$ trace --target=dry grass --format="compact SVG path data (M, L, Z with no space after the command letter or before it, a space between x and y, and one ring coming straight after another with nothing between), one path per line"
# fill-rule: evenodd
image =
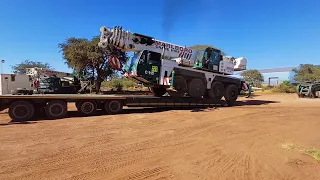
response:
M281 145L281 148L289 150L296 150L306 154L312 157L317 161L320 162L320 150L314 149L306 149L302 147L298 146L294 144L288 143L286 143Z
M280 146L284 149L286 149L291 150L296 148L296 145L288 143L284 144L283 144Z
M319 163L320 161L320 150L313 149L311 150L305 150L305 153L317 160Z

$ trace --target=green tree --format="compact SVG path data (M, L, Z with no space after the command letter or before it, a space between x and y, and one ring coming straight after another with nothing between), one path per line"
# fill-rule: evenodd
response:
M211 45L195 45L188 47L196 50L203 50L208 47L214 48L220 50L222 53L222 55L226 55L226 54L222 49L215 47Z
M260 86L264 80L263 76L258 70L252 69L254 70L248 70L241 72L241 74L239 75L243 77L245 81L250 82L251 82L256 86Z
M90 73L91 78L89 79L93 79L95 83L95 88L97 92L100 91L101 84L103 80L112 75L116 71L109 66L108 62L108 58L112 55L117 55L122 64L126 63L127 58L125 53L119 50L115 49L102 50L98 45L99 37L95 37L90 40L82 38L71 37L64 42L59 44L64 58L67 65L75 71L80 73L89 75Z
M294 78L297 82L312 81L320 80L320 65L306 64L300 64L300 66L299 67L294 69L295 74Z
M36 67L41 68L52 69L52 68L48 63L44 63L35 61L26 60L24 61L13 66L12 65L12 69L13 73L20 74L26 74L26 68L32 68Z

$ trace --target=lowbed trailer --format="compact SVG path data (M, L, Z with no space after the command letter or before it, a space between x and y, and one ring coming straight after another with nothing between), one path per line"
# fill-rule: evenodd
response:
M65 117L68 111L67 104L70 102L74 102L77 108L78 112L85 116L94 115L98 109L104 110L109 114L117 114L121 112L124 106L131 107L194 107L215 106L224 104L224 100L219 100L203 98L190 98L192 97L175 98L168 96L158 97L142 95L99 95L77 94L42 94L38 95L4 95L0 96L0 111L9 108L9 116L14 121L25 121L32 120L35 114L34 112L43 110L49 119L60 119Z

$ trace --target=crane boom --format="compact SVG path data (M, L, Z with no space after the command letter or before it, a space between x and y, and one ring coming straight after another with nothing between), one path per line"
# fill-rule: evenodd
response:
M190 60L195 58L198 51L193 49L166 42L155 39L149 36L144 35L136 33L132 33L129 31L125 31L120 27L116 27L112 29L109 29L105 27L101 27L100 31L101 33L99 45L100 47L105 48L109 46L112 46L125 52L139 52L145 50L147 50L159 53L163 53L165 47L165 56L173 58L179 57Z
M55 76L61 78L67 77L71 75L70 73L61 72L48 69L44 68L41 68L36 67L32 68L26 68L26 75L27 75L37 78L42 77L46 77Z

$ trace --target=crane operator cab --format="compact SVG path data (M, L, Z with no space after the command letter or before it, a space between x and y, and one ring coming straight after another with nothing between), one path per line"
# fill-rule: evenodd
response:
M194 68L205 69L209 71L216 72L220 71L219 70L220 61L222 61L222 55L220 50L209 47L208 47L204 50L199 50L196 59L196 63L194 64Z

